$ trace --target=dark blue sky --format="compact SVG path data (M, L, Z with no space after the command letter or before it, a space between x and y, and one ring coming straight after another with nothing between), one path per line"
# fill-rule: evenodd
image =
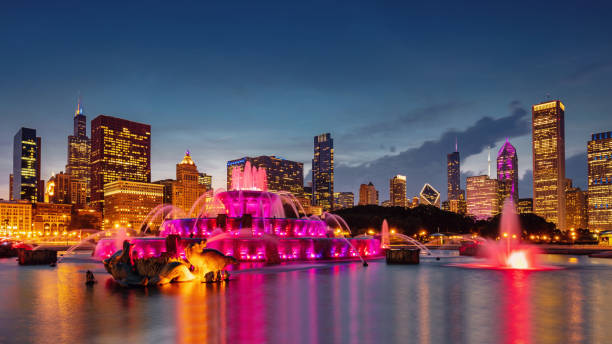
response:
M335 140L337 191L356 191L360 183L372 180L381 192L381 201L388 198L388 178L399 173L408 176L408 194L415 195L426 181L445 193L445 158L457 135L462 156L462 172L467 175L486 171L486 145L494 145L493 156L507 136L518 149L521 177L520 196L530 196L531 155L529 124L531 104L545 100L547 94L566 103L566 145L569 177L585 188L586 171L585 144L592 132L612 130L612 27L610 2L443 3L411 4L404 2L236 2L209 4L198 2L87 3L80 1L62 3L21 1L0 3L0 148L5 158L0 160L0 197L6 197L12 161L12 137L21 125L36 128L43 139L43 177L64 169L66 157L66 136L70 134L77 93L82 94L86 116L90 119L102 113L152 124L152 178L174 177L175 165L189 148L200 170L213 174L217 188L225 185L225 161L248 155L278 155L305 163L305 175L310 169L313 135L330 131Z

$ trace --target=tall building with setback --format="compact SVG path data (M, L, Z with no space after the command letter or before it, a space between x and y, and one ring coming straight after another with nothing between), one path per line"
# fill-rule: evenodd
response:
M502 146L497 155L497 178L499 186L500 206L507 198L511 198L515 204L518 204L519 195L518 192L518 156L515 148L506 138L506 142Z
M611 131L593 134L587 145L588 173L588 227L592 230L612 230L612 132Z
M266 175L268 190L276 192L281 191L285 191L290 192L297 196L303 194L303 163L288 160L273 156L260 156L256 157L245 157L240 159L232 160L227 162L227 189L231 189L232 177L232 169L239 168L242 172L247 161L253 166L266 169Z
M104 208L104 188L106 184L119 180L149 183L151 174L150 161L151 137L151 129L150 125L104 115L100 115L92 120L91 163L91 203L94 208L100 211Z
M79 99L73 120L73 135L68 136L68 143L66 173L70 176L72 189L71 192L71 203L80 208L85 206L90 195L90 183L91 173L90 166L91 144L90 140L87 136L87 122L86 117L83 113L82 103Z
M565 222L566 218L565 211L565 169L564 116L565 106L559 99L534 105L532 109L532 136L533 168L533 199L534 213L557 225L560 230L566 230Z
M389 199L391 204L391 206L395 206L406 207L407 203L406 194L406 176L400 175L398 174L390 180L390 195Z
M40 172L40 144L41 140L36 135L36 129L22 128L14 135L13 156L13 200L26 200L33 203L39 201Z
M334 179L334 157L333 140L328 132L314 137L314 157L312 163L313 205L320 205L325 211L333 209Z
M447 200L458 200L461 192L460 181L460 155L456 147L456 151L447 155Z
M419 202L423 205L431 205L440 208L441 203L440 202L440 194L434 187L427 183L426 183L419 194L420 198Z
M378 192L375 188L372 182L367 183L369 184L362 184L360 185L358 205L378 205L379 201L378 196Z
M567 228L582 229L586 229L588 225L587 198L587 193L577 187L572 187L572 181L568 179L566 190L566 224Z
M188 217L197 217L197 213L190 213L191 208L202 195L206 193L206 186L199 182L199 178L200 176L196 165L191 158L189 151L188 150L180 163L176 165L176 180L172 184L172 204L177 207L183 210Z
M163 185L157 184L118 180L104 185L104 210L103 214L104 220L104 229L123 227L131 228L137 231L140 230L139 226L151 210L163 202Z
M473 216L477 219L488 219L498 214L500 208L499 203L498 183L496 179L491 179L486 175L476 176L468 177L466 182L467 196L466 202L467 208L467 214Z

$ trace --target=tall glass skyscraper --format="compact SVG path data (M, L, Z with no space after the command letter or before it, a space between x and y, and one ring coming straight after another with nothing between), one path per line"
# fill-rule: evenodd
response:
M104 188L106 184L119 180L146 183L150 183L151 167L150 161L151 141L151 129L150 125L104 115L100 115L92 120L91 163L91 204L101 212L104 207Z
M511 198L516 205L519 199L518 188L518 159L515 147L509 143L508 138L502 146L497 155L497 177L499 186L500 206L502 205L506 198Z
M447 200L455 200L459 199L461 193L460 184L460 155L456 147L456 151L447 155Z
M592 230L612 230L612 132L608 131L591 135L592 139L587 143L588 177L588 227Z
M13 162L13 177L12 198L15 200L27 200L33 203L37 202L39 198L40 170L40 138L36 136L36 129L21 127L14 137Z
M407 203L406 194L406 176L398 174L390 180L390 196L389 200L390 200L392 206L406 207Z
M334 159L333 140L328 132L314 137L314 157L312 161L313 205L317 205L322 207L326 211L333 209L334 199Z
M559 100L555 100L533 105L532 110L532 136L533 168L533 201L534 213L557 225L560 230L565 230L566 213L565 215L565 170L564 115L565 105Z
M83 113L82 105L79 98L73 121L73 135L68 136L68 150L66 172L70 177L70 184L71 194L75 196L70 198L71 203L81 206L84 206L90 196L90 165L91 143L86 133L87 125L86 117Z

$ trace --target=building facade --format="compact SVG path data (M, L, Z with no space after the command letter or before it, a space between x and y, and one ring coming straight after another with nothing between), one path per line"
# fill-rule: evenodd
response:
M338 192L334 193L335 202L334 209L342 209L354 207L354 196L353 192Z
M173 206L182 209L188 217L197 217L197 210L194 208L194 213L190 213L191 208L198 200L198 199L207 192L206 186L199 182L200 175L196 165L190 156L191 155L188 150L180 163L176 165L176 181L172 182L172 202Z
M100 115L92 120L91 163L91 204L96 209L101 211L104 207L104 189L106 184L119 180L146 183L150 182L151 169L150 165L151 131L150 125L139 123L104 115Z
M460 191L461 193L460 180L460 155L458 151L456 151L447 155L447 200L455 200L459 199Z
M71 204L71 175L61 172L51 176L46 185L44 201L47 203L62 204Z
M333 209L334 179L334 155L333 140L328 132L314 137L314 157L312 161L312 177L313 199L313 205L319 205L326 211Z
M395 206L406 207L407 203L406 186L406 176L400 175L398 174L390 180L390 195L389 199L391 206Z
M66 174L70 176L72 185L71 192L71 203L80 208L85 207L90 196L90 187L91 171L90 166L91 144L90 140L86 133L87 127L87 122L86 117L83 113L82 105L79 99L73 120L73 135L68 136L68 142Z
M25 200L34 203L39 200L40 172L40 144L41 140L36 135L36 130L29 128L20 128L14 137L13 146L13 191L12 200Z
M379 205L378 192L374 186L372 182L367 183L369 184L362 184L360 185L358 205Z
M465 191L463 190L462 189L458 199L449 200L449 210L452 212L459 214L466 214L467 212L467 205L465 195Z
M288 160L273 156L260 156L256 157L244 157L240 159L232 160L227 162L227 190L231 189L232 177L232 170L239 167L242 172L247 161L253 166L260 168L264 168L266 171L267 186L269 191L276 192L283 191L290 192L297 196L303 192L303 163Z
M39 235L41 234L49 236L53 236L61 234L69 229L72 215L72 204L56 204L40 202L34 205L32 222L34 231Z
M587 145L588 183L588 227L592 230L612 230L612 132L606 132L593 134Z
M566 189L566 225L568 229L587 229L588 225L587 196L587 193L577 187L572 187L571 182Z
M496 179L492 179L485 175L476 176L468 177L466 183L467 194L466 205L468 215L473 216L477 219L482 220L490 218L498 214L500 209L499 202L498 183Z
M0 236L10 237L14 237L18 236L23 237L27 237L27 233L32 233L32 204L29 200L15 201L8 201L0 200Z
M518 200L517 211L520 214L533 213L533 199L531 198L524 198Z
M532 110L532 137L533 169L533 203L534 213L557 225L560 230L566 230L565 221L565 143L564 116L565 106L561 101L556 100L533 105Z
M419 203L423 205L431 205L440 208L441 203L440 198L440 194L434 187L427 183L426 183L419 194L420 198L419 199Z
M126 227L139 231L139 227L151 210L163 202L163 186L158 184L118 180L104 185L104 196L103 229Z
M209 175L205 173L199 173L198 182L205 187L207 191L212 191L212 175Z
M506 138L506 142L502 146L498 152L497 159L497 178L499 187L500 205L501 206L507 198L511 198L517 206L519 197L518 190L518 156L515 148Z

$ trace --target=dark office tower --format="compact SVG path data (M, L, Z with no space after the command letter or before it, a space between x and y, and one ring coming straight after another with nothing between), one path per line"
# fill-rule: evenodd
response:
M68 136L68 150L66 172L70 177L71 181L71 194L76 196L70 198L70 202L80 207L85 205L86 201L90 196L90 165L91 143L86 134L86 130L87 124L86 117L83 113L82 105L79 98L73 121L73 135Z
M461 193L460 184L460 155L458 151L456 151L447 155L447 200L458 200Z
M100 115L91 122L91 205L102 212L104 204L104 185L119 180L149 183L151 172L150 164L151 130L150 125L104 115Z
M507 138L506 141L502 146L497 155L497 177L499 186L500 204L501 206L506 198L512 197L511 198L516 205L519 199L518 190L518 159L515 147L511 145Z
M39 155L40 139L36 137L36 129L22 128L14 135L13 166L13 200L27 200L33 203L38 202L38 190L40 174L40 159Z
M533 207L534 213L557 225L560 230L566 230L565 199L565 169L564 116L565 105L559 100L556 100L533 105L532 110L532 137L533 169Z
M313 201L313 205L320 205L324 211L333 210L334 198L334 159L333 140L328 132L314 137L314 158L312 162Z
M591 230L598 230L603 231L608 230L612 230L612 131L593 134L591 139L587 145L588 177L588 228Z

